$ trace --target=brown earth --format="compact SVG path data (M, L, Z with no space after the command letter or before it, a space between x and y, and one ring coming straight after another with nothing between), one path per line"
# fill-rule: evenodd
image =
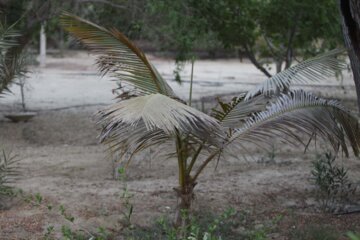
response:
M122 212L124 208L120 196L123 190L123 183L113 178L113 162L108 159L103 146L97 144L96 137L98 133L91 117L95 108L84 108L74 110L42 112L30 122L16 124L6 121L0 122L1 145L17 154L20 161L17 166L22 173L13 185L29 194L40 193L46 203L55 206L52 211L25 202L19 198L7 201L7 207L0 212L1 239L42 239L47 226L54 225L57 229L66 222L63 217L56 213L58 206L62 204L76 219L75 222L92 231L95 227L103 226L111 232L121 233L124 223ZM219 213L228 207L233 207L239 211L245 210L251 212L251 218L260 223L277 215L284 216L279 225L278 234L286 239L289 230L313 223L319 223L335 227L340 231L355 230L360 231L360 214L340 215L323 214L319 210L314 199L314 188L310 181L311 162L314 158L314 151L303 155L301 150L283 146L279 143L275 148L274 162L266 163L267 155L259 150L252 151L252 158L248 156L248 163L242 158L228 158L220 162L215 171L215 163L199 180L196 190L195 209ZM127 182L129 191L134 195L130 202L134 205L133 223L142 226L151 225L156 218L162 215L171 215L175 210L177 200L172 188L176 186L176 163L174 159L162 160L152 159L148 152L136 159L128 170ZM351 178L359 181L360 162L355 158L339 160L350 169Z

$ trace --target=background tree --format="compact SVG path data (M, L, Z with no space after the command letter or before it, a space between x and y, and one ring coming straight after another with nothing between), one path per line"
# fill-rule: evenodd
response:
M300 1L294 0L259 0L258 5L257 20L261 35L260 39L263 46L260 50L260 55L265 56L270 56L276 61L276 72L279 72L290 67L295 57L307 57L315 55L328 50L333 49L341 45L341 38L340 19L336 12L336 0L317 0L319 1L305 0Z
M312 55L331 49L341 44L340 20L336 11L336 0L322 0L316 1L306 0L302 1L290 0L223 0L216 1L201 0L197 1L191 1L191 5L197 10L199 16L206 19L207 28L215 33L224 46L237 49L240 57L243 52L257 68L270 78L271 75L269 70L263 66L266 62L266 57L269 57L276 62L277 68L277 72L290 67L295 58Z
M342 28L346 47L348 51L350 59L357 95L358 107L360 111L360 2L355 0L339 0L340 11L342 19Z
M206 53L210 56L214 55L215 49L221 48L221 46L215 35L211 32L207 31L206 26L206 20L200 16L198 16L195 10L191 5L189 0L180 1L178 0L173 1L161 0L148 0L146 7L147 21L143 23L142 35L144 40L150 41L156 50L174 53L176 63L175 76L175 80L179 82L181 81L179 73L183 69L185 61L194 61L194 59L200 57L200 54Z

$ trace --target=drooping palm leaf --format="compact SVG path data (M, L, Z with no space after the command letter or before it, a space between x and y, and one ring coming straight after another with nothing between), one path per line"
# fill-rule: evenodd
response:
M245 100L249 99L254 96L260 93L269 93L278 90L281 92L285 89L288 89L290 85L294 83L300 84L304 83L315 82L333 76L340 71L347 67L346 63L337 57L346 51L342 49L336 49L310 59L304 61L281 72L271 77L254 88L247 93Z
M17 44L16 38L20 36L20 33L14 29L15 26L17 22L12 25L8 27L7 27L0 23L0 48L1 53L4 53L4 51L11 47L16 46Z
M26 61L25 57L21 54L9 54L8 49L17 45L17 38L21 35L14 29L15 23L9 27L5 27L4 25L0 24L0 94L4 93L5 91L9 91L9 84L15 79L24 76L26 73Z
M277 101L270 105L267 110L256 114L246 122L243 128L237 129L233 135L229 140L229 143L234 143L242 144L246 141L257 145L261 145L270 143L272 138L277 137L286 141L290 139L297 141L301 141L301 135L305 135L312 137L314 133L329 141L336 150L340 145L347 156L348 154L347 144L349 141L355 155L359 156L360 140L360 130L357 118L355 117L336 101L319 98L309 93L302 91L293 91L288 94L284 94L279 97Z
M63 27L83 43L87 47L95 53L99 55L97 62L100 71L104 74L109 73L121 81L125 82L134 87L141 95L158 93L172 97L176 97L169 85L165 81L147 59L144 53L131 42L122 33L115 29L108 30L95 24L68 13L63 13L60 20Z
M181 103L161 94L151 94L122 101L115 104L105 110L100 112L100 124L104 127L101 136L101 140L117 137L121 139L118 142L130 141L125 138L135 138L139 141L146 138L146 134L156 132L167 136L181 134L190 134L200 139L218 143L222 141L221 137L223 134L222 129L217 120L191 107Z
M160 130L147 130L145 126L141 124L135 128L129 125L124 124L121 126L117 126L113 128L110 132L106 133L103 131L102 137L103 143L106 144L111 155L116 155L120 159L124 160L123 156L127 154L129 158L125 160L130 161L132 158L132 156L141 151L152 146L157 146L162 145L173 142L171 137ZM169 153L169 149L167 149L167 153Z

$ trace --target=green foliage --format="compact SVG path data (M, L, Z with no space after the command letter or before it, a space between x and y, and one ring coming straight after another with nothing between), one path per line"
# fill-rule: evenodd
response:
M302 1L290 0L285 2L281 0L272 0L270 1L260 1L259 10L258 21L263 37L268 39L268 53L271 54L269 51L273 50L283 58L286 53L286 49L289 45L288 41L291 40L291 46L294 50L298 50L302 53L317 54L321 51L327 50L335 48L342 43L342 36L340 26L340 18L338 12L337 1L322 0L316 1L306 0ZM291 38L291 33L294 36Z
M7 185L9 183L17 176L19 175L19 173L17 169L14 165L18 160L16 155L14 155L10 153L6 153L3 149L0 153L0 201L2 196L6 196L13 195L13 193L12 188Z
M82 230L75 231L70 227L66 225L62 225L61 228L61 234L64 240L107 240L112 239L110 235L102 228L98 228L98 229L97 233L89 235L89 233L85 232ZM51 237L53 235L54 231L54 230L53 226L48 226L47 231L44 236L47 239L55 239Z
M194 56L192 52L195 48L210 48L215 46L216 42L214 36L209 35L209 32L206 31L206 19L202 18L196 14L195 10L191 5L191 0L180 1L152 0L147 3L149 23L146 25L147 29L145 29L151 36L155 42L165 50L174 50L178 52L176 59L178 61L185 61L189 60Z
M223 121L234 108L242 101L243 101L245 96L241 96L237 97L233 97L230 102L224 102L219 99L218 100L219 105L221 109L217 110L219 109L213 108L212 111L212 116L218 120L221 121Z
M66 212L65 207L62 205L59 206L59 211L62 216L67 220L72 223L74 223L75 218L70 214Z
M209 31L213 31L224 46L234 48L246 54L255 65L260 69L262 64L267 63L267 57L270 57L278 63L277 73L290 66L294 58L299 57L313 55L338 46L342 44L342 37L340 29L340 19L336 0L329 0L313 1L309 0L301 1L291 0L287 1L279 0L222 0L218 1L200 0L196 1L192 1L191 5L197 11L197 16L201 18ZM259 60L255 58L258 53L262 59ZM264 73L269 74L266 69L261 69ZM282 68L283 61L286 65Z
M126 231L125 239L134 240L206 240L262 240L269 239L270 233L276 232L278 224L282 219L282 216L280 215L268 220L262 219L261 223L253 221L249 212L236 212L233 208L229 208L219 215L209 212L198 212L191 216L185 228L175 228L168 218L162 217L156 221L156 224L148 228L142 228L136 227L130 230Z
M143 27L143 34L144 38L148 39L152 42L154 46L160 46L159 50L166 51L174 51L175 53L176 66L174 72L174 80L181 83L180 72L183 70L185 62L194 60L196 56L195 50L200 50L211 51L221 45L217 40L215 35L211 32L207 31L206 26L206 19L203 18L196 14L196 9L193 8L191 4L191 0L179 1L155 0L151 0L146 3L147 15L147 20Z
M225 47L231 47L240 46L240 44L245 43L253 46L259 35L256 22L256 9L259 7L256 0L235 1L229 0L212 1L206 0L200 0L198 1L190 1L191 6L196 10L196 16L202 18L206 28L210 31L213 31Z
M67 240L82 240L89 239L83 233L79 232L75 232L69 227L65 225L64 224L61 228L61 232L63 237Z
M80 231L76 231L72 230L69 226L63 225L61 228L61 233L64 240L108 240L113 238L101 227L98 228L98 232L96 234L89 236L89 234L85 232Z
M127 227L132 228L131 219L133 213L134 207L131 201L133 197L133 194L129 192L127 184L126 169L122 167L123 168L118 168L119 180L122 184L122 192L120 197L123 205L124 209L122 212L123 215L125 219L126 223L125 223Z
M53 235L54 229L55 229L53 225L51 225L47 227L46 230L46 231L44 235L44 239L46 240L50 240L52 235Z
M335 211L337 207L343 203L350 200L350 197L354 194L356 190L356 186L352 184L348 177L347 170L343 166L339 167L335 162L337 156L333 156L331 152L326 152L326 153L317 155L316 159L313 163L313 169L311 173L313 177L313 181L319 190L317 193L317 199L320 203L323 210L328 211Z
M56 208L49 204L40 193L32 194L27 194L20 189L16 191L13 191L16 196L21 197L26 203L30 204L48 212L62 217L68 223L61 225L60 229L54 227L54 225L50 224L46 227L43 237L46 240L53 240L58 239L53 236L59 233L62 235L62 239L67 240L90 240L88 239L97 240L105 240L112 239L112 236L108 233L106 229L100 226L95 231L91 231L77 223L75 218L64 205L60 205Z
M350 240L360 240L360 234L357 234L352 232L348 232L347 235L349 239Z
M237 226L236 218L238 214L233 208L229 208L220 215L208 214L202 215L198 217L191 217L186 227L181 229L175 228L169 219L162 217L158 220L157 220L155 225L148 229L135 228L127 232L126 239L133 240L150 240L154 239L163 240L207 240L236 239L236 234L232 229ZM183 216L183 218L188 218L188 216ZM181 235L179 231L183 231Z
M299 229L297 229L291 232L291 239L296 240L335 240L340 239L340 234L333 228L329 226L315 225L307 225L303 228Z
M16 23L8 27L4 23L0 22L0 94L4 93L5 91L9 91L9 86L13 83L15 79L19 78L24 77L27 71L26 70L27 61L23 54L17 53L11 54L9 53L10 49L18 45L17 38L21 35L16 31L14 30Z

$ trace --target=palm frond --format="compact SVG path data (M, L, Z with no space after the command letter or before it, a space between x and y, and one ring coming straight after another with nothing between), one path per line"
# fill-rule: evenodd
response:
M1 53L2 53L9 48L17 45L17 37L21 36L20 35L20 33L14 29L16 23L8 27L7 27L0 23L0 49Z
M263 96L259 96L252 98L248 100L245 100L245 93L235 98L233 98L230 103L226 103L219 101L219 104L221 108L220 110L214 109L212 114L220 123L223 127L230 128L238 128L242 126L246 119L252 116L252 114L265 110L266 105L269 100Z
M172 144L173 142L171 137L160 130L147 130L144 125L134 128L128 125L121 126L117 126L115 131L111 131L109 135L105 138L103 138L103 143L106 144L108 152L113 156L115 155L120 159L130 162L135 154L153 146L159 147L165 144ZM168 149L163 153L165 153L174 152L174 149ZM127 154L127 159L123 158Z
M275 75L263 82L253 89L248 92L245 98L245 100L249 99L254 96L260 93L264 93L268 94L277 90L281 92L285 89L288 89L291 84L295 83L299 84L312 82L316 82L325 78L333 76L340 71L347 67L346 63L342 60L337 57L342 54L346 51L342 49L336 49L310 59L304 61L281 72Z
M301 137L305 135L311 138L314 133L324 139L329 141L335 150L341 147L345 154L349 155L347 147L349 142L355 155L359 156L360 140L360 130L358 120L337 101L319 98L309 93L302 91L293 91L288 94L284 94L279 97L277 101L270 105L267 110L256 114L251 118L246 121L244 127L237 129L229 140L228 144L235 143L242 145L243 143L248 142L262 146L267 144L271 144L272 138L277 137L285 141L292 141L301 142Z
M97 59L97 64L100 71L104 74L108 73L112 76L136 88L140 95L147 94L153 94L158 93L169 96L176 97L173 91L163 78L158 73L154 67L148 60L143 52L132 43L127 37L117 30L115 29L108 30L95 24L68 13L63 13L60 20L63 27L83 43L87 47L95 53L99 55Z
M18 161L17 156L13 155L10 153L6 153L3 149L0 153L0 196L9 193L10 188L7 184L11 183L14 179L15 177L19 175L19 171L15 168L14 164Z
M17 54L9 54L8 49L17 45L17 39L20 35L14 28L15 24L11 25L10 27L6 27L0 24L0 94L4 93L5 91L9 91L9 84L15 79L26 75L26 58L21 54L15 53Z
M100 119L99 124L103 125L103 130L101 136L102 141L116 137L134 137L138 139L143 138L143 134L152 133L156 132L167 135L190 134L203 140L207 140L214 143L214 137L222 136L222 127L218 124L217 120L197 110L161 94L152 94L118 102L107 109L99 113ZM122 143L125 139L119 141ZM221 141L221 139L216 141Z

